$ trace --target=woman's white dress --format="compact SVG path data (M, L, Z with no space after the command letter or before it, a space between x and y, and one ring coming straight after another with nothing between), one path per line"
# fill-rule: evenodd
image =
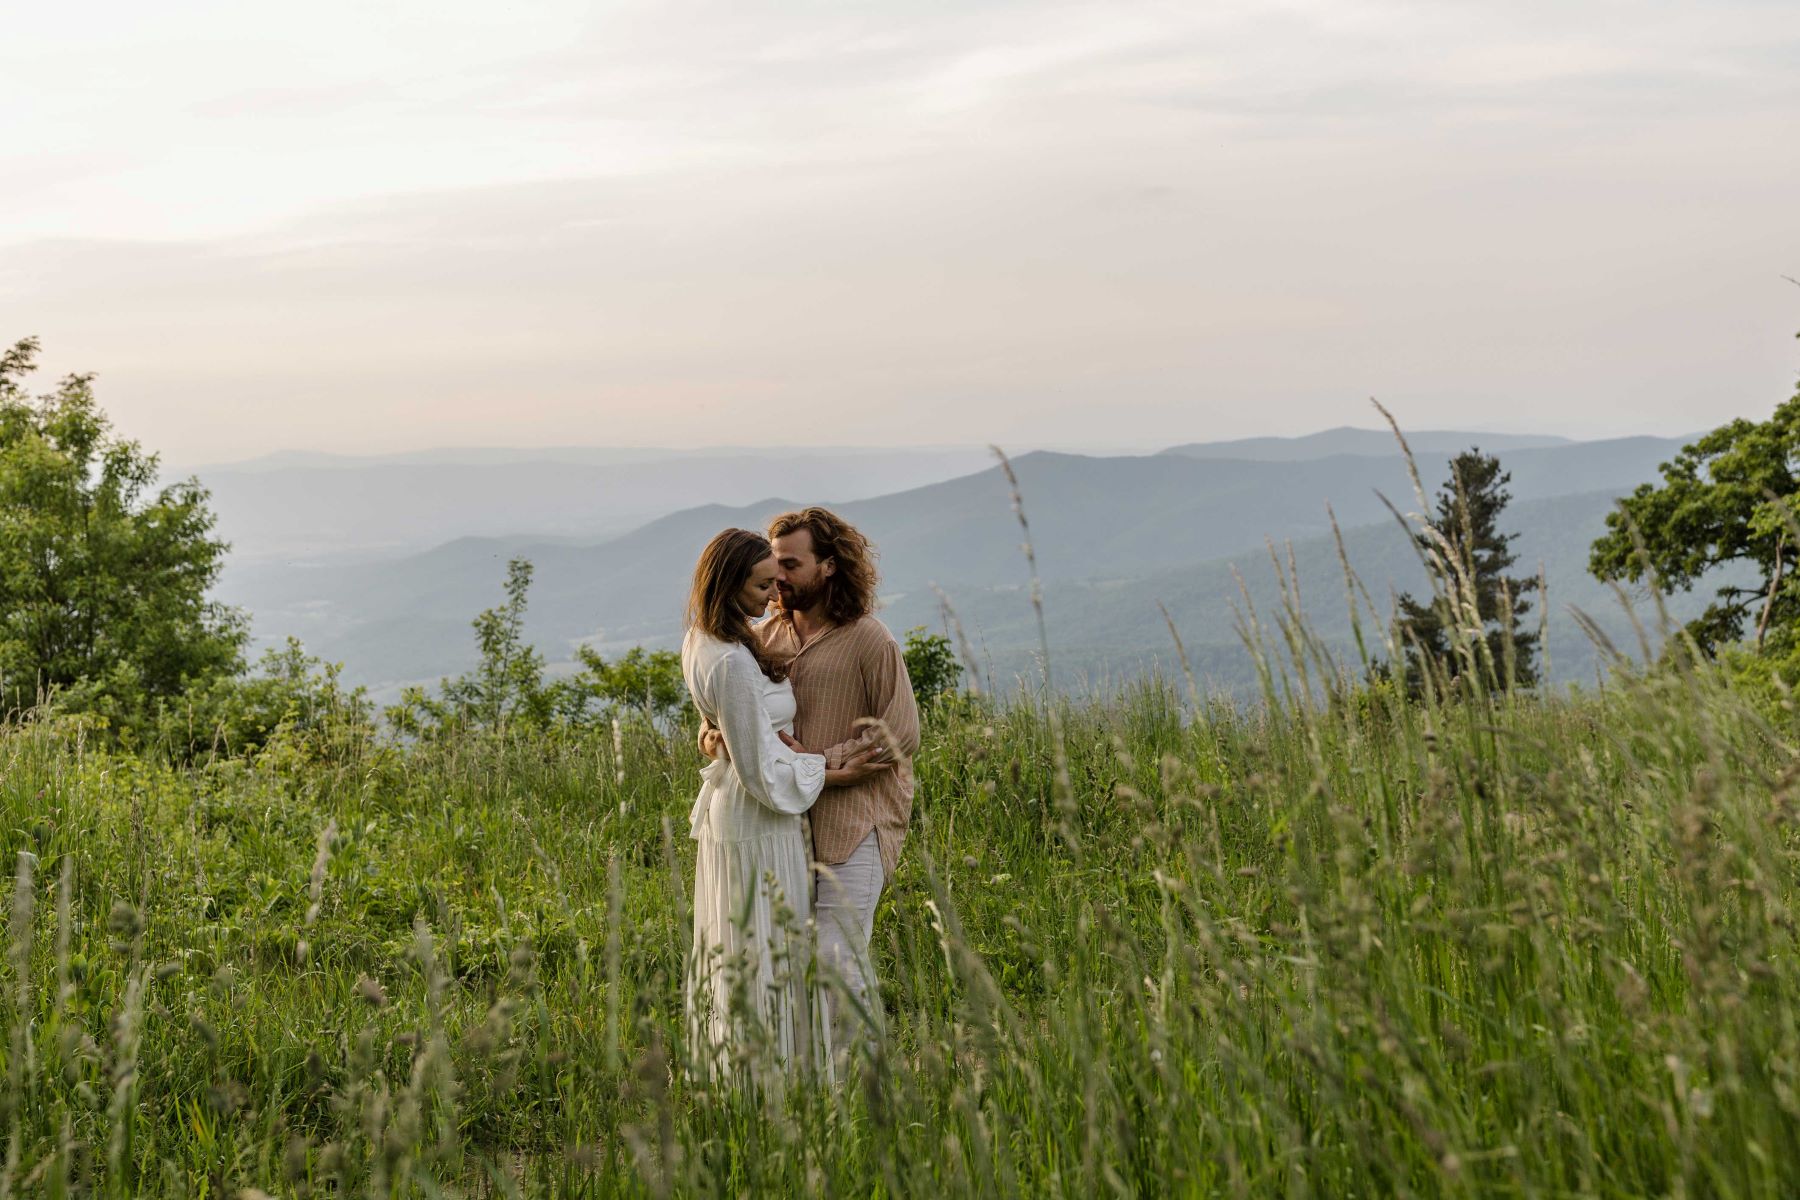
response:
M681 650L684 675L696 708L721 731L728 755L705 766L689 827L697 846L694 891L694 944L686 992L688 1024L698 1052L709 1057L714 1070L730 1072L740 1065L831 1068L822 1008L811 984L811 875L804 817L823 787L826 765L822 755L796 753L779 740L777 730L790 731L796 707L791 684L767 679L748 648L690 629Z

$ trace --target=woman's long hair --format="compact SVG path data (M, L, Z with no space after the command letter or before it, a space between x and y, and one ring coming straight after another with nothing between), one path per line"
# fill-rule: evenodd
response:
M766 677L776 682L786 677L785 667L768 657L736 599L748 581L753 568L774 553L767 538L752 531L734 528L721 531L706 545L697 562L686 612L687 625L725 642L735 642L748 648Z

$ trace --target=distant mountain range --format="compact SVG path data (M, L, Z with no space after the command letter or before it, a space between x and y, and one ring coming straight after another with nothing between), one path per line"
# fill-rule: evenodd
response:
M220 531L241 563L381 557L423 550L462 536L526 535L594 541L618 535L680 508L702 503L744 504L787 487L803 494L858 498L896 491L983 468L992 458L978 447L923 450L848 450L838 454L776 451L678 454L671 451L544 450L442 451L364 459L322 455L279 455L249 463L201 468L194 473L212 492Z
M665 510L626 533L583 539L568 532L606 516L597 500L558 521L540 513L534 534L456 538L417 553L309 562L273 557L233 563L220 598L249 607L263 642L293 634L381 694L467 668L475 659L469 621L497 601L508 558L524 555L537 566L527 632L553 663L566 662L584 641L609 654L637 644L673 645L693 560L706 539L725 526L761 527L773 513L803 502L828 502L870 534L881 550L885 618L898 634L913 625L942 626L941 588L997 681L1033 669L1036 639L1017 524L1004 475L974 451L793 460L779 466L727 457L570 468L603 473L578 486L539 462L474 467L535 476L538 500L586 485L616 496L632 511ZM1157 602L1169 608L1197 670L1212 687L1241 690L1255 677L1235 631L1235 562L1265 614L1277 599L1266 544L1291 542L1310 616L1323 636L1347 648L1350 630L1327 504L1334 511L1355 568L1385 616L1391 592L1423 585L1417 558L1380 497L1406 512L1419 507L1404 464L1386 432L1335 430L1305 438L1185 446L1146 456L1024 455L1015 463L1041 574L1056 666L1066 684L1130 678L1156 663L1172 671L1172 644ZM1653 477L1682 441L1644 437L1587 442L1444 431L1410 437L1428 491L1442 483L1451 454L1474 443L1499 454L1512 476L1508 523L1519 532L1520 573L1535 573L1540 560L1551 584L1551 663L1557 678L1591 677L1595 655L1565 613L1567 602L1610 613L1612 594L1586 575L1587 551L1615 497ZM364 496L419 495L421 467L357 467ZM945 477L875 494L882 471L901 477L936 467ZM755 497L679 507L684 487L689 498L751 489ZM525 529L532 512L522 499L501 529ZM333 520L351 520L356 508L346 500L331 509ZM283 528L294 538L305 534L304 511ZM1387 439L1387 454L1364 453L1377 437ZM281 481L295 468L277 467L261 475ZM227 515L230 502L215 484L215 503ZM1629 623L1605 617L1623 635Z
M1388 457L1397 452L1393 432L1344 426L1298 437L1263 437L1181 445L1168 448L1162 453L1198 458L1261 461L1299 461L1341 455ZM1407 443L1415 454L1434 453L1454 454L1475 445L1487 453L1572 444L1570 439L1549 436L1443 431L1406 432Z
M178 474L224 472L247 473L298 468L340 469L371 468L396 465L483 466L546 462L587 465L664 462L691 459L774 458L784 460L799 458L835 458L897 454L909 457L924 457L940 453L959 454L969 452L964 446L886 448L811 446L789 448L779 447L712 446L687 448L647 447L570 446L566 447L443 447L391 453L351 454L317 451L280 451L245 460L184 467Z

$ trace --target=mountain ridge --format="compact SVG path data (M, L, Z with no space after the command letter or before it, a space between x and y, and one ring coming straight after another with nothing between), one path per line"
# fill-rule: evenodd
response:
M498 602L507 558L523 554L535 563L528 632L553 663L566 661L581 642L611 653L633 644L672 644L696 553L722 526L762 527L771 515L798 502L766 493L747 504L704 503L661 516L611 538L588 541L525 536L461 539L388 560L235 575L221 597L255 612L259 639L295 632L319 654L346 661L350 677L382 686L462 670L473 657L467 627L475 613ZM1342 455L1307 461L1261 461L1157 455L1098 457L1036 450L1013 460L1048 597L1092 597L1167 573L1264 553L1264 537L1309 546L1330 534L1329 503L1341 528L1379 527L1399 539L1382 494L1403 510L1417 506L1403 459ZM933 582L955 595L1006 597L1027 582L1009 486L996 465L948 479L832 505L874 539L895 621L930 621L938 609ZM1649 478L1679 447L1670 439L1635 437L1521 449L1501 456L1513 476L1514 514L1529 514L1537 501L1581 493L1618 495ZM1447 473L1449 453L1422 452L1418 466L1430 489ZM1011 629L1006 654L1036 639ZM1584 570L1585 557L1569 551L1560 570ZM1567 515L1544 520L1567 526Z
M1268 436L1177 444L1166 448L1159 453L1204 458L1239 458L1254 461L1295 461L1345 454L1366 457L1398 454L1398 446L1391 430L1343 425L1309 434L1289 436ZM1413 452L1453 452L1475 445L1488 452L1577 444L1574 439L1553 435L1509 434L1486 431L1450 430L1420 430L1405 433Z

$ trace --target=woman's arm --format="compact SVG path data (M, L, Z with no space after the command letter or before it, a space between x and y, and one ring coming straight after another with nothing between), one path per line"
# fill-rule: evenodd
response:
M822 755L797 753L784 745L773 730L764 701L763 690L764 676L747 652L722 655L713 672L713 705L729 762L743 787L763 805L782 814L796 815L809 810L825 783L826 763Z
M829 758L824 783L826 787L848 786L863 782L885 771L892 771L896 765L885 746L871 745L857 750L846 757L836 766L831 766ZM799 754L813 753L785 731L776 731L784 746Z

